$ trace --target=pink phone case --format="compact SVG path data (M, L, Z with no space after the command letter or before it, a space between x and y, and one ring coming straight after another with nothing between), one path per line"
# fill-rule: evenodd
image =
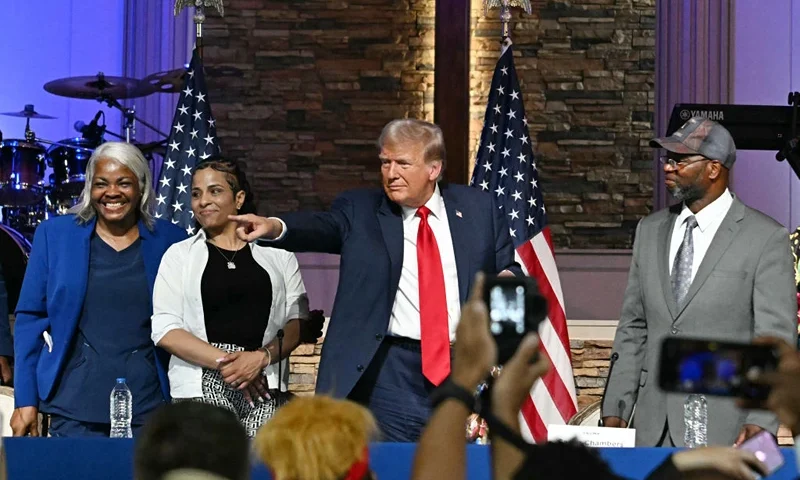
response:
M741 444L738 448L753 452L760 461L765 464L770 475L783 466L784 460L783 456L777 443L773 436L767 431L762 431Z

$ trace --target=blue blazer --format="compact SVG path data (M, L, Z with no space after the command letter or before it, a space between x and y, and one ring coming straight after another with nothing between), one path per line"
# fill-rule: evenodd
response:
M48 399L60 375L79 322L87 287L91 236L95 226L94 220L83 225L77 224L75 215L65 215L45 221L37 228L17 307L14 339L15 355L15 407L38 406L40 400ZM142 241L142 254L151 295L161 258L169 246L186 238L186 232L169 222L158 220L152 232L139 221L139 230ZM164 352L158 352L157 370L165 398L169 399L169 389L164 360ZM45 343L43 335L47 331L53 340L52 353Z
M403 228L401 207L388 199L381 189L348 191L337 198L328 212L300 212L281 216L287 227L285 236L279 241L270 243L275 246L293 251L314 251L341 255L339 281L331 318L324 343L317 382L316 392L342 397L349 394L372 359L387 332L392 308L399 283L403 259ZM471 187L440 184L452 237L458 277L461 304L466 303L475 274L480 271L492 274L508 269L521 276L521 269L514 259L514 250L505 216L494 204L491 195Z

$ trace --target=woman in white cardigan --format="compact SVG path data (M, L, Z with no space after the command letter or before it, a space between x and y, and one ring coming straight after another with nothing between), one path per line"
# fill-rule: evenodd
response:
M278 366L300 342L300 320L308 316L308 302L296 257L292 253L239 240L235 232L237 224L228 220L228 216L255 211L247 180L236 164L216 157L199 164L192 176L191 203L194 216L201 228L195 236L174 245L163 256L154 288L152 338L154 343L172 354L169 366L170 391L174 400L197 400L227 408L239 417L251 437L274 412L278 400L268 392L284 384L289 371L284 361L284 378L278 378Z

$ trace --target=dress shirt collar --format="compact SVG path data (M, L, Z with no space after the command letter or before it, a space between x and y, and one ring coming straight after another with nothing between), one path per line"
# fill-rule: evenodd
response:
M443 218L443 204L441 194L438 183L435 186L434 192L425 205L431 212L434 217L439 219ZM403 221L407 221L415 216L418 208L402 206Z
M694 215L697 221L698 227L701 232L705 232L708 227L716 222L719 223L729 210L733 202L733 194L726 188L722 195ZM681 226L686 219L693 214L689 208L684 204L682 209L677 219L676 226Z

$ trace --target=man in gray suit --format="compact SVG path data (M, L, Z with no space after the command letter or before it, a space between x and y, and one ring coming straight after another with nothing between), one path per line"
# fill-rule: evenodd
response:
M716 122L694 116L671 136L652 140L651 146L664 148L669 155L662 159L666 187L680 203L645 217L637 227L629 276L613 350L619 356L611 375L602 412L605 426L626 427L634 409L637 446L683 446L684 429L683 408L685 395L665 394L657 385L658 357L662 341L667 335L749 342L755 337L769 335L782 338L794 345L797 309L792 258L787 230L768 216L746 206L728 190L730 170L735 160L735 145L729 132ZM764 429L776 433L778 425L775 415L762 411L743 411L736 408L732 400L708 397L708 445L736 445Z

